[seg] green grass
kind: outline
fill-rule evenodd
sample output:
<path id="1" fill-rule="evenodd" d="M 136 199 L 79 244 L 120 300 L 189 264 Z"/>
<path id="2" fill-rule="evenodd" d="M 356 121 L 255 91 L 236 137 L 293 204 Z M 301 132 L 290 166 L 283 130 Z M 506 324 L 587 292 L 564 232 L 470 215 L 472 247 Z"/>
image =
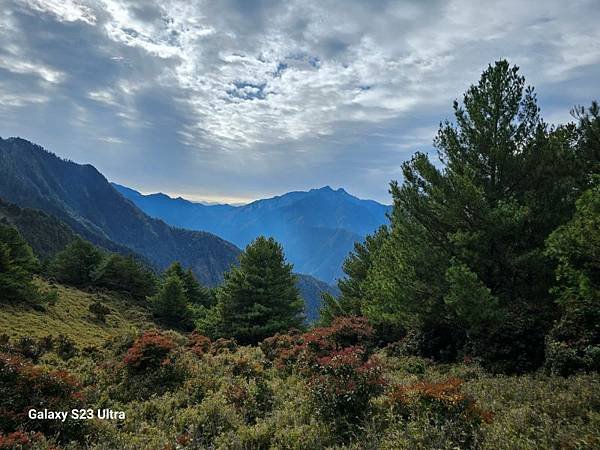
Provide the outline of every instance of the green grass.
<path id="1" fill-rule="evenodd" d="M 57 289 L 58 293 L 58 301 L 54 304 L 44 305 L 43 310 L 26 305 L 0 305 L 0 334 L 6 334 L 12 338 L 24 336 L 37 337 L 65 335 L 75 341 L 78 346 L 97 345 L 104 343 L 107 339 L 117 335 L 121 335 L 137 330 L 147 328 L 151 323 L 151 318 L 148 311 L 139 302 L 106 292 L 90 293 L 61 285 L 49 283 L 43 280 L 36 280 L 43 290 Z M 105 324 L 97 320 L 88 312 L 89 305 L 98 300 L 111 309 L 111 313 L 107 315 Z"/>

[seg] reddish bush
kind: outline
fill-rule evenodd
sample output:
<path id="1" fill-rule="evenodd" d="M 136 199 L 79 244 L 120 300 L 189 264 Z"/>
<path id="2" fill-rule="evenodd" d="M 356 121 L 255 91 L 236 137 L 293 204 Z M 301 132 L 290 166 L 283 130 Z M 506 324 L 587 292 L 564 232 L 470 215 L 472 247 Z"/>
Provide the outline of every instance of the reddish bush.
<path id="1" fill-rule="evenodd" d="M 211 339 L 195 331 L 189 336 L 188 346 L 191 352 L 200 357 L 209 352 L 211 348 Z"/>
<path id="2" fill-rule="evenodd" d="M 473 399 L 461 392 L 462 380 L 456 378 L 452 378 L 445 381 L 434 383 L 423 381 L 414 384 L 394 386 L 387 395 L 387 402 L 394 412 L 405 417 L 426 411 L 432 412 L 441 420 L 452 420 L 457 419 L 470 423 L 490 423 L 492 419 L 492 414 L 479 408 Z"/>
<path id="3" fill-rule="evenodd" d="M 171 338 L 155 330 L 145 332 L 142 336 L 135 340 L 133 344 L 129 349 L 126 354 L 123 361 L 130 370 L 140 372 L 150 369 L 154 369 L 172 364 L 171 354 L 175 346 Z"/>
<path id="4" fill-rule="evenodd" d="M 342 434 L 347 425 L 355 424 L 362 419 L 369 409 L 371 398 L 381 392 L 384 384 L 381 374 L 381 367 L 375 358 L 370 357 L 374 333 L 373 329 L 363 317 L 339 317 L 328 327 L 315 328 L 304 334 L 278 335 L 265 339 L 261 344 L 261 348 L 266 357 L 278 368 L 294 368 L 300 373 L 307 377 L 317 411 L 328 419 L 333 420 Z"/>
<path id="5" fill-rule="evenodd" d="M 33 444 L 37 441 L 39 441 L 42 437 L 40 433 L 26 433 L 22 431 L 18 431 L 10 433 L 6 435 L 0 433 L 0 449 L 27 449 L 32 448 Z"/>
<path id="6" fill-rule="evenodd" d="M 61 439 L 78 439 L 83 437 L 85 430 L 85 424 L 80 421 L 54 421 L 30 420 L 27 413 L 29 409 L 64 411 L 82 406 L 83 396 L 80 391 L 80 387 L 75 377 L 65 371 L 49 371 L 39 366 L 35 366 L 18 356 L 0 353 L 0 391 L 2 395 L 2 402 L 0 408 L 0 432 L 5 433 L 15 432 L 22 427 L 32 431 L 40 432 L 46 435 L 56 435 Z M 15 439 L 20 435 L 13 435 Z"/>
<path id="7" fill-rule="evenodd" d="M 192 435 L 189 433 L 182 433 L 175 438 L 176 442 L 179 447 L 185 447 L 191 444 L 193 439 Z"/>
<path id="8" fill-rule="evenodd" d="M 378 361 L 375 357 L 368 358 L 365 349 L 359 346 L 352 346 L 332 353 L 326 356 L 318 357 L 315 364 L 310 367 L 308 382 L 320 414 L 335 421 L 341 427 L 359 422 L 370 409 L 370 399 L 383 391 L 384 384 L 381 367 Z"/>
<path id="9" fill-rule="evenodd" d="M 332 322 L 331 326 L 316 328 L 303 335 L 303 341 L 306 347 L 319 356 L 323 356 L 346 347 L 361 346 L 366 348 L 370 348 L 372 344 L 374 336 L 374 330 L 368 323 L 367 319 L 362 317 L 338 317 Z"/>
<path id="10" fill-rule="evenodd" d="M 238 346 L 236 341 L 232 337 L 231 339 L 223 338 L 219 338 L 212 343 L 211 348 L 211 354 L 217 354 L 223 351 L 228 351 L 232 352 L 236 350 Z"/>
<path id="11" fill-rule="evenodd" d="M 277 368 L 282 369 L 292 367 L 297 361 L 301 352 L 304 350 L 302 337 L 299 333 L 291 334 L 279 334 L 279 333 L 271 337 L 267 338 L 260 343 L 260 347 L 268 360 L 272 362 Z"/>

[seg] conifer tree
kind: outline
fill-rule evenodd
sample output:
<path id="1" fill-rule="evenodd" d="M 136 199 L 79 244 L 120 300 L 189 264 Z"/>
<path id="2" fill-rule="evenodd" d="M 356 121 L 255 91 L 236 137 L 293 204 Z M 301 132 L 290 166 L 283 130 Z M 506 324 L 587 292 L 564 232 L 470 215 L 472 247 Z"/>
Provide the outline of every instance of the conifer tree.
<path id="1" fill-rule="evenodd" d="M 462 351 L 474 352 L 496 370 L 527 370 L 540 364 L 543 358 L 544 334 L 552 323 L 555 310 L 549 291 L 553 281 L 553 263 L 544 253 L 544 240 L 553 230 L 571 217 L 576 197 L 587 184 L 573 143 L 578 135 L 573 126 L 550 128 L 541 119 L 533 88 L 527 87 L 517 68 L 502 60 L 485 70 L 479 82 L 468 89 L 461 102 L 454 102 L 455 122 L 443 122 L 434 141 L 442 165 L 434 164 L 428 155 L 419 153 L 403 165 L 403 184 L 392 182 L 391 191 L 394 202 L 389 235 L 374 255 L 365 281 L 361 282 L 362 310 L 373 322 L 387 322 L 422 331 L 430 356 L 454 358 Z"/>
<path id="2" fill-rule="evenodd" d="M 36 265 L 36 260 L 31 249 L 22 238 L 17 230 L 10 226 L 0 223 L 0 303 L 19 302 L 36 302 L 41 298 L 37 288 L 33 283 L 33 276 L 32 271 Z"/>
<path id="3" fill-rule="evenodd" d="M 223 336 L 233 337 L 243 344 L 254 344 L 278 332 L 301 326 L 303 303 L 296 286 L 291 264 L 286 262 L 281 245 L 272 238 L 266 238 L 261 236 L 248 245 L 240 257 L 240 266 L 232 268 L 230 272 L 226 273 L 223 285 L 217 289 L 217 306 L 220 320 L 219 329 Z"/>
<path id="4" fill-rule="evenodd" d="M 561 316 L 552 329 L 547 340 L 546 353 L 546 365 L 552 372 L 567 375 L 578 370 L 600 370 L 600 176 L 594 176 L 594 187 L 585 192 L 578 201 L 575 215 L 569 222 L 553 232 L 547 242 L 547 254 L 558 261 L 556 273 L 557 284 L 553 290 L 561 311 Z"/>
<path id="5" fill-rule="evenodd" d="M 151 307 L 154 315 L 157 319 L 170 326 L 178 328 L 188 328 L 191 324 L 191 319 L 183 281 L 175 273 L 171 273 L 164 278 L 156 294 L 150 298 Z"/>
<path id="6" fill-rule="evenodd" d="M 212 305 L 212 297 L 209 289 L 202 285 L 195 276 L 191 269 L 184 270 L 179 262 L 174 262 L 167 269 L 164 276 L 167 277 L 171 275 L 176 275 L 183 282 L 186 296 L 188 303 L 194 305 L 208 307 Z"/>
<path id="7" fill-rule="evenodd" d="M 93 274 L 103 260 L 103 252 L 92 244 L 78 237 L 74 241 L 69 244 L 65 249 L 57 254 L 51 263 L 48 271 L 59 281 L 77 286 L 85 286 L 93 283 Z"/>
<path id="8" fill-rule="evenodd" d="M 132 256 L 123 256 L 116 253 L 112 253 L 103 259 L 96 269 L 92 273 L 93 283 L 98 286 L 104 287 L 115 291 L 127 293 L 134 298 L 139 299 L 143 299 L 154 294 L 156 290 L 156 280 L 154 275 L 150 270 L 146 268 Z"/>

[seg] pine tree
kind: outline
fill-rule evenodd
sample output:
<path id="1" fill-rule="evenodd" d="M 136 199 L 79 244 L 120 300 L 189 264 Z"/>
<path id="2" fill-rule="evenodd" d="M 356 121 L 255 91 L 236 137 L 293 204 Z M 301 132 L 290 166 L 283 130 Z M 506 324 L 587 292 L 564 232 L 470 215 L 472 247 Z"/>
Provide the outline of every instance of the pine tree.
<path id="1" fill-rule="evenodd" d="M 149 296 L 153 295 L 156 291 L 156 280 L 154 274 L 140 263 L 131 255 L 126 257 L 119 254 L 113 253 L 104 258 L 95 270 L 93 270 L 91 277 L 94 284 L 100 286 L 119 292 L 124 292 L 137 299 L 144 299 Z"/>
<path id="2" fill-rule="evenodd" d="M 600 176 L 595 176 L 593 187 L 585 192 L 578 201 L 575 215 L 569 222 L 553 232 L 547 240 L 547 254 L 558 261 L 556 273 L 557 284 L 553 290 L 561 310 L 561 316 L 552 329 L 547 340 L 546 355 L 546 365 L 552 372 L 567 375 L 578 370 L 600 370 Z"/>
<path id="3" fill-rule="evenodd" d="M 185 292 L 184 282 L 175 273 L 171 273 L 164 278 L 158 291 L 155 295 L 150 298 L 151 305 L 154 316 L 159 320 L 170 326 L 185 329 L 190 327 L 191 323 L 191 317 Z"/>
<path id="4" fill-rule="evenodd" d="M 278 332 L 282 332 L 294 327 L 300 327 L 302 323 L 303 302 L 296 287 L 295 278 L 292 272 L 292 266 L 286 262 L 282 247 L 272 238 L 259 237 L 249 245 L 240 256 L 240 266 L 225 274 L 224 284 L 217 290 L 220 333 L 224 336 L 233 337 L 243 344 L 254 344 Z"/>
<path id="5" fill-rule="evenodd" d="M 23 302 L 33 303 L 39 301 L 41 298 L 37 288 L 33 283 L 33 277 L 32 270 L 36 267 L 36 262 L 31 249 L 21 237 L 17 230 L 9 226 L 0 223 L 0 303 Z"/>
<path id="6" fill-rule="evenodd" d="M 548 292 L 552 284 L 553 263 L 543 253 L 545 238 L 572 215 L 575 197 L 586 185 L 577 153 L 571 144 L 578 134 L 572 125 L 551 130 L 541 119 L 533 90 L 507 61 L 499 61 L 486 69 L 478 83 L 468 89 L 461 103 L 454 102 L 455 123 L 443 122 L 434 143 L 443 167 L 434 164 L 426 154 L 418 153 L 403 165 L 404 184 L 391 183 L 391 191 L 394 201 L 389 238 L 385 239 L 374 256 L 365 281 L 361 281 L 362 311 L 374 322 L 387 322 L 422 330 L 432 356 L 455 357 L 465 346 L 500 370 L 521 370 L 537 366 L 542 362 L 544 334 L 553 320 L 554 308 Z"/>
<path id="7" fill-rule="evenodd" d="M 171 275 L 175 275 L 183 281 L 187 301 L 192 305 L 208 307 L 212 305 L 212 296 L 208 288 L 207 288 L 201 284 L 193 273 L 191 269 L 184 270 L 179 262 L 174 262 L 166 269 L 164 276 L 167 277 Z"/>
<path id="8" fill-rule="evenodd" d="M 50 274 L 59 281 L 77 286 L 85 286 L 93 283 L 93 274 L 103 260 L 103 255 L 102 251 L 90 243 L 78 237 L 72 242 L 62 251 L 57 254 L 51 263 L 49 269 Z"/>
<path id="9" fill-rule="evenodd" d="M 363 314 L 362 306 L 365 295 L 365 284 L 369 271 L 373 264 L 373 259 L 387 238 L 389 233 L 386 226 L 382 226 L 372 235 L 367 236 L 364 241 L 355 243 L 354 249 L 348 256 L 343 265 L 343 270 L 346 276 L 338 281 L 338 286 L 340 290 L 340 296 L 337 298 L 327 292 L 322 295 L 322 306 L 320 312 L 320 323 L 325 326 L 329 325 L 334 318 L 338 316 L 359 316 Z"/>

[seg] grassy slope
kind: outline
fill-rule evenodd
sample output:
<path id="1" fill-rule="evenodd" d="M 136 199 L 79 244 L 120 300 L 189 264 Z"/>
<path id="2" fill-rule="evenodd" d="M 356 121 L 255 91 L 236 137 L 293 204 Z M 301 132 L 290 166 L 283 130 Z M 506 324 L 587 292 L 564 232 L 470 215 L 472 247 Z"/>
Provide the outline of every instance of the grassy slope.
<path id="1" fill-rule="evenodd" d="M 26 336 L 41 337 L 49 335 L 56 336 L 62 334 L 74 340 L 80 347 L 95 344 L 102 344 L 109 337 L 148 327 L 152 323 L 149 314 L 142 306 L 128 299 L 120 298 L 114 294 L 102 293 L 89 293 L 60 285 L 55 285 L 58 292 L 58 301 L 53 305 L 45 305 L 46 311 L 39 311 L 26 305 L 0 305 L 0 333 L 5 333 L 12 337 Z M 109 307 L 112 311 L 106 318 L 106 323 L 102 323 L 94 319 L 88 311 L 88 306 L 95 301 L 99 301 Z M 53 288 L 46 281 L 37 280 L 44 290 Z"/>

